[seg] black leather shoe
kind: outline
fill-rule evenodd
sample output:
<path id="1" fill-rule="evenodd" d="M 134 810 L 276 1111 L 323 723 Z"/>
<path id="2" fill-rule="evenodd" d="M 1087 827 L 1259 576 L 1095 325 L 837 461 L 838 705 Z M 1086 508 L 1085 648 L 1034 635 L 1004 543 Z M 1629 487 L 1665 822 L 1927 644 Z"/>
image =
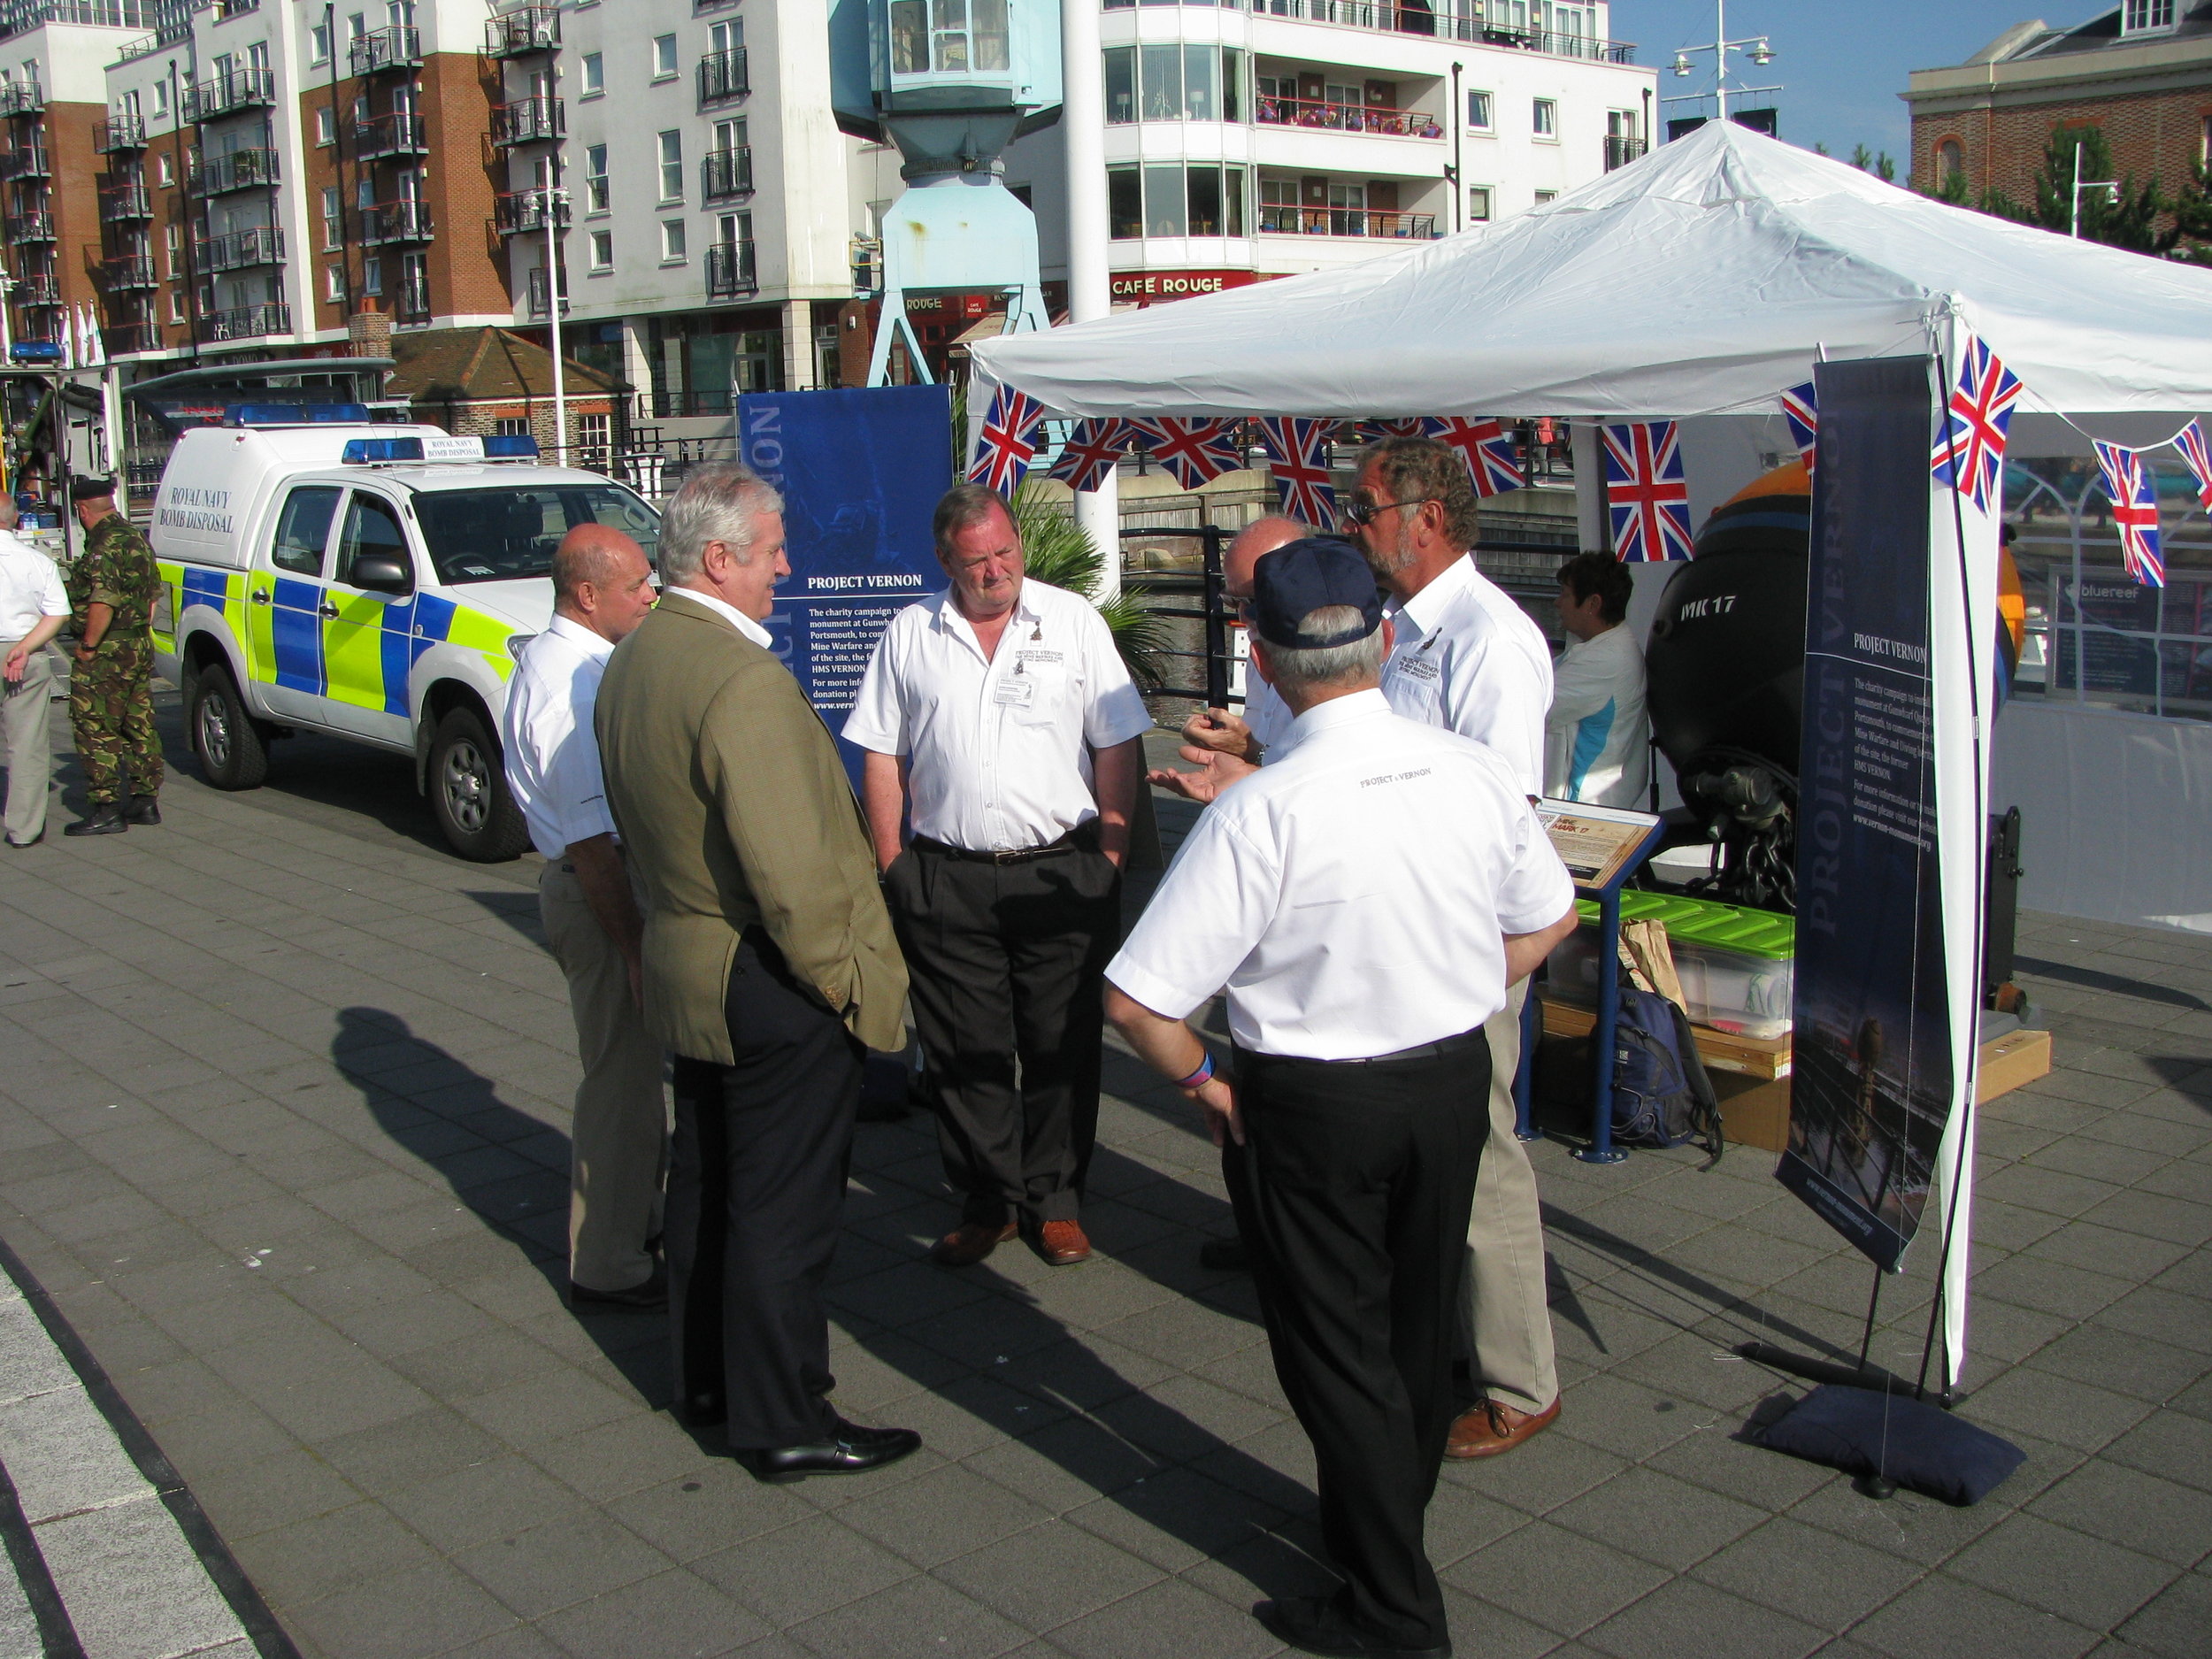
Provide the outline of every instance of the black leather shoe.
<path id="1" fill-rule="evenodd" d="M 1210 1239 L 1202 1244 L 1199 1257 L 1202 1267 L 1209 1271 L 1248 1271 L 1250 1268 L 1249 1256 L 1244 1242 L 1240 1236 Z"/>
<path id="2" fill-rule="evenodd" d="M 599 1291 L 570 1280 L 569 1300 L 572 1310 L 598 1309 L 627 1311 L 652 1311 L 666 1309 L 668 1298 L 665 1270 L 657 1263 L 648 1279 L 637 1286 L 618 1291 Z"/>
<path id="3" fill-rule="evenodd" d="M 65 836 L 73 837 L 125 833 L 129 826 L 120 810 L 112 803 L 92 808 L 83 819 L 65 826 L 63 832 Z"/>
<path id="4" fill-rule="evenodd" d="M 1438 1646 L 1414 1647 L 1396 1646 L 1363 1633 L 1348 1622 L 1333 1598 L 1312 1597 L 1261 1601 L 1253 1608 L 1254 1617 L 1273 1635 L 1297 1651 L 1340 1659 L 1451 1659 L 1452 1649 L 1448 1640 Z"/>
<path id="5" fill-rule="evenodd" d="M 862 1473 L 889 1464 L 919 1448 L 921 1437 L 912 1430 L 864 1428 L 839 1417 L 835 1438 L 822 1442 L 782 1448 L 738 1449 L 733 1453 L 738 1462 L 764 1483 L 784 1484 L 811 1475 Z"/>
<path id="6" fill-rule="evenodd" d="M 134 826 L 157 826 L 162 821 L 156 797 L 152 795 L 133 795 L 123 813 L 127 822 Z"/>

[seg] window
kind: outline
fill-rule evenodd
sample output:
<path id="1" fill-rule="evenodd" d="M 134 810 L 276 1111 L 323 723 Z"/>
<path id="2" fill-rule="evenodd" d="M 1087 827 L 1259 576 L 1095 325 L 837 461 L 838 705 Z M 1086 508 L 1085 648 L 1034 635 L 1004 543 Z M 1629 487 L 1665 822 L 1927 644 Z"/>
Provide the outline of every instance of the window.
<path id="1" fill-rule="evenodd" d="M 610 447 L 611 417 L 605 412 L 592 413 L 588 412 L 576 415 L 578 464 L 604 468 Z"/>
<path id="2" fill-rule="evenodd" d="M 1539 98 L 1532 101 L 1532 129 L 1534 135 L 1540 138 L 1557 138 L 1557 104 L 1555 100 Z"/>
<path id="3" fill-rule="evenodd" d="M 265 40 L 251 43 L 248 48 L 247 59 L 247 69 L 256 80 L 261 80 L 267 75 L 271 63 L 269 44 Z"/>
<path id="4" fill-rule="evenodd" d="M 366 254 L 362 260 L 362 292 L 368 296 L 381 296 L 383 292 L 383 269 L 380 256 Z"/>
<path id="5" fill-rule="evenodd" d="M 173 187 L 174 180 L 173 158 L 166 150 L 157 153 L 157 183 L 163 187 Z"/>
<path id="6" fill-rule="evenodd" d="M 1183 111 L 1182 47 L 1177 42 L 1147 43 L 1140 48 L 1142 119 L 1148 121 L 1180 119 Z"/>
<path id="7" fill-rule="evenodd" d="M 555 550 L 568 530 L 584 522 L 605 523 L 637 540 L 650 559 L 657 543 L 657 518 L 635 495 L 616 484 L 525 485 L 518 480 L 495 488 L 434 490 L 417 495 L 412 503 L 424 541 L 441 580 L 450 585 L 542 577 L 549 572 Z M 732 380 L 726 372 L 720 382 L 726 392 Z"/>
<path id="8" fill-rule="evenodd" d="M 154 82 L 154 116 L 157 120 L 166 120 L 170 114 L 169 82 L 164 79 Z"/>
<path id="9" fill-rule="evenodd" d="M 653 77 L 656 81 L 674 77 L 678 72 L 677 35 L 672 34 L 655 37 L 652 42 L 653 58 Z"/>
<path id="10" fill-rule="evenodd" d="M 493 435 L 508 437 L 526 436 L 532 434 L 529 419 L 526 417 L 496 417 L 493 422 Z"/>
<path id="11" fill-rule="evenodd" d="M 1108 168 L 1110 236 L 1114 239 L 1133 239 L 1142 236 L 1143 227 L 1140 173 L 1136 167 L 1125 165 Z"/>
<path id="12" fill-rule="evenodd" d="M 1487 186 L 1470 186 L 1468 191 L 1466 215 L 1469 223 L 1486 223 L 1491 220 L 1494 213 L 1492 188 Z"/>
<path id="13" fill-rule="evenodd" d="M 2173 0 L 2126 0 L 2124 9 L 2123 35 L 2168 29 L 2174 27 L 2176 9 Z"/>
<path id="14" fill-rule="evenodd" d="M 342 265 L 334 264 L 326 268 L 326 300 L 330 303 L 342 303 L 346 297 L 346 288 Z"/>
<path id="15" fill-rule="evenodd" d="M 1469 90 L 1466 95 L 1467 105 L 1466 124 L 1469 128 L 1482 131 L 1491 131 L 1494 126 L 1493 107 L 1493 94 L 1485 90 Z"/>
<path id="16" fill-rule="evenodd" d="M 681 262 L 687 257 L 686 223 L 680 219 L 662 220 L 661 227 L 663 263 Z"/>
<path id="17" fill-rule="evenodd" d="M 334 110 L 326 104 L 316 109 L 316 142 L 322 146 L 334 145 L 336 138 L 336 118 Z"/>
<path id="18" fill-rule="evenodd" d="M 326 64 L 332 56 L 332 27 L 328 21 L 319 21 L 311 27 L 311 62 L 316 65 Z"/>
<path id="19" fill-rule="evenodd" d="M 356 195 L 357 198 L 356 204 L 357 210 L 365 212 L 376 206 L 378 202 L 378 194 L 376 182 L 373 177 L 361 177 L 357 181 Z"/>
<path id="20" fill-rule="evenodd" d="M 1103 51 L 1105 119 L 1109 125 L 1132 124 L 1136 120 L 1136 95 L 1135 49 L 1132 47 L 1115 47 Z"/>
<path id="21" fill-rule="evenodd" d="M 1538 189 L 1533 194 L 1534 205 L 1540 206 L 1556 199 L 1557 191 L 1549 189 Z"/>
<path id="22" fill-rule="evenodd" d="M 1244 53 L 1238 48 L 1224 47 L 1221 50 L 1222 62 L 1221 81 L 1221 119 L 1230 122 L 1240 122 L 1244 119 L 1242 90 Z"/>
<path id="23" fill-rule="evenodd" d="M 1177 237 L 1187 234 L 1187 212 L 1182 168 L 1179 165 L 1154 165 L 1143 168 L 1144 196 L 1144 234 L 1149 237 Z"/>
<path id="24" fill-rule="evenodd" d="M 180 291 L 173 290 L 169 295 L 168 320 L 173 324 L 181 324 L 185 319 L 185 310 L 184 296 Z"/>
<path id="25" fill-rule="evenodd" d="M 357 490 L 351 498 L 339 541 L 334 579 L 350 586 L 359 586 L 355 574 L 357 562 L 367 557 L 396 559 L 403 572 L 411 569 L 405 536 L 393 506 L 382 498 Z"/>
<path id="26" fill-rule="evenodd" d="M 590 233 L 590 266 L 595 273 L 611 270 L 613 264 L 613 237 L 610 230 L 596 230 Z"/>
<path id="27" fill-rule="evenodd" d="M 341 491 L 335 487 L 304 487 L 293 489 L 286 500 L 273 541 L 270 562 L 278 568 L 310 577 L 320 577 L 328 534 Z"/>
<path id="28" fill-rule="evenodd" d="M 1938 145 L 1936 154 L 1938 181 L 1939 187 L 1952 184 L 1954 180 L 1962 180 L 1964 167 L 1962 146 L 1955 138 L 1944 140 Z"/>
<path id="29" fill-rule="evenodd" d="M 659 166 L 660 200 L 664 203 L 680 200 L 684 195 L 681 130 L 669 130 L 659 133 Z"/>
<path id="30" fill-rule="evenodd" d="M 1248 234 L 1246 220 L 1247 168 L 1208 163 L 1112 166 L 1108 169 L 1110 234 L 1118 239 L 1178 236 L 1240 237 Z"/>
<path id="31" fill-rule="evenodd" d="M 894 0 L 889 9 L 893 73 L 926 73 L 929 65 L 926 0 Z"/>
<path id="32" fill-rule="evenodd" d="M 603 63 L 603 53 L 594 52 L 582 55 L 581 62 L 581 96 L 587 97 L 602 95 L 604 90 Z"/>
<path id="33" fill-rule="evenodd" d="M 607 173 L 608 147 L 603 143 L 588 146 L 585 152 L 585 177 L 587 211 L 590 213 L 605 213 L 611 210 L 611 196 Z"/>
<path id="34" fill-rule="evenodd" d="M 348 15 L 346 22 L 346 37 L 349 47 L 362 39 L 366 32 L 365 13 L 355 12 Z"/>
<path id="35" fill-rule="evenodd" d="M 325 187 L 320 193 L 320 209 L 323 235 L 323 245 L 326 250 L 335 250 L 342 246 L 342 204 L 341 192 L 337 187 Z"/>
<path id="36" fill-rule="evenodd" d="M 168 280 L 177 280 L 181 265 L 183 226 L 173 222 L 165 227 L 165 234 L 166 270 L 165 274 Z"/>

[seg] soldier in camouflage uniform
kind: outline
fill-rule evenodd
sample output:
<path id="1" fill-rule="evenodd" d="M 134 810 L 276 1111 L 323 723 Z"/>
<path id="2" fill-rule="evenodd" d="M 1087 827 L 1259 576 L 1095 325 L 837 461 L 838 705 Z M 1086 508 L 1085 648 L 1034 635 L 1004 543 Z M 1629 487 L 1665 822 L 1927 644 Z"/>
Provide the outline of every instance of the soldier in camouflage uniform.
<path id="1" fill-rule="evenodd" d="M 158 825 L 157 794 L 164 771 L 150 698 L 154 652 L 150 629 L 159 580 L 151 548 L 118 509 L 111 480 L 79 477 L 71 484 L 75 511 L 88 534 L 67 580 L 79 642 L 73 655 L 70 706 L 75 745 L 87 781 L 89 809 L 84 819 L 64 827 L 69 836 L 122 833 L 133 825 Z"/>

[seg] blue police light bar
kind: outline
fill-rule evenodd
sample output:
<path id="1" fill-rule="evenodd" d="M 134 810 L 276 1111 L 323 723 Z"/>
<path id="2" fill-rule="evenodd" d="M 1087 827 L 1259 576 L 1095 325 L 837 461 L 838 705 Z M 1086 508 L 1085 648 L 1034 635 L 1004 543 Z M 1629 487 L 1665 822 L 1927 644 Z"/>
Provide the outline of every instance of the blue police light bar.
<path id="1" fill-rule="evenodd" d="M 482 438 L 483 454 L 487 459 L 518 458 L 536 458 L 540 453 L 539 444 L 534 436 L 524 434 L 488 435 Z"/>
<path id="2" fill-rule="evenodd" d="M 224 424 L 235 427 L 333 424 L 367 424 L 370 418 L 366 406 L 357 403 L 257 403 L 233 405 L 225 411 Z"/>
<path id="3" fill-rule="evenodd" d="M 424 459 L 423 442 L 415 436 L 377 439 L 354 439 L 347 442 L 341 455 L 344 465 L 365 465 L 381 462 L 419 462 Z"/>
<path id="4" fill-rule="evenodd" d="M 48 341 L 27 340 L 13 342 L 9 356 L 16 362 L 50 364 L 61 362 L 63 352 L 58 342 Z"/>

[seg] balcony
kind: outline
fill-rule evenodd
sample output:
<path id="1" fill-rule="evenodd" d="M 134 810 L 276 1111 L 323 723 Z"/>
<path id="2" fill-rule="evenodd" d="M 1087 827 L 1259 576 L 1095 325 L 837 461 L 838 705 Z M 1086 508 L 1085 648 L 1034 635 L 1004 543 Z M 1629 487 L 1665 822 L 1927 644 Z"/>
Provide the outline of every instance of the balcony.
<path id="1" fill-rule="evenodd" d="M 1436 4 L 1399 5 L 1389 0 L 1222 0 L 1225 4 L 1248 11 L 1253 16 L 1293 19 L 1374 31 L 1525 50 L 1550 55 L 1623 64 L 1633 62 L 1636 48 L 1632 43 L 1602 40 L 1593 36 L 1490 27 L 1472 0 L 1440 0 Z M 1118 0 L 1106 0 L 1111 9 Z"/>
<path id="2" fill-rule="evenodd" d="M 1604 167 L 1608 173 L 1625 165 L 1646 154 L 1648 147 L 1645 139 L 1609 134 L 1604 140 Z"/>
<path id="3" fill-rule="evenodd" d="M 242 111 L 269 106 L 274 103 L 274 75 L 271 70 L 245 67 L 187 87 L 182 101 L 184 119 L 188 123 L 205 121 Z"/>
<path id="4" fill-rule="evenodd" d="M 119 116 L 96 125 L 94 148 L 96 153 L 110 154 L 142 149 L 146 142 L 143 119 L 135 116 Z"/>
<path id="5" fill-rule="evenodd" d="M 419 29 L 413 27 L 393 26 L 365 34 L 351 42 L 348 52 L 351 73 L 359 78 L 391 70 L 418 67 L 423 63 Z"/>
<path id="6" fill-rule="evenodd" d="M 147 220 L 152 217 L 150 192 L 142 182 L 101 188 L 98 193 L 99 218 L 103 224 L 119 224 Z"/>
<path id="7" fill-rule="evenodd" d="M 58 280 L 50 273 L 23 276 L 14 280 L 13 297 L 19 305 L 31 307 L 58 307 L 62 303 Z"/>
<path id="8" fill-rule="evenodd" d="M 10 245 L 52 242 L 56 240 L 51 213 L 42 211 L 6 216 L 4 223 L 5 242 Z"/>
<path id="9" fill-rule="evenodd" d="M 502 147 L 557 140 L 565 134 L 565 115 L 564 100 L 541 95 L 492 107 L 491 138 L 494 144 Z"/>
<path id="10" fill-rule="evenodd" d="M 526 5 L 486 21 L 486 55 L 496 60 L 556 50 L 562 42 L 557 12 L 551 5 Z"/>
<path id="11" fill-rule="evenodd" d="M 49 151 L 42 145 L 0 151 L 0 181 L 50 178 L 51 170 Z"/>
<path id="12" fill-rule="evenodd" d="M 357 157 L 364 161 L 387 157 L 425 155 L 428 153 L 425 122 L 422 117 L 405 111 L 397 111 L 354 123 L 353 134 Z"/>
<path id="13" fill-rule="evenodd" d="M 750 146 L 747 145 L 708 153 L 701 162 L 701 196 L 704 202 L 752 194 L 754 187 Z"/>
<path id="14" fill-rule="evenodd" d="M 706 294 L 709 298 L 731 298 L 756 294 L 758 288 L 756 271 L 755 242 L 749 241 L 711 243 L 706 248 L 705 279 Z"/>
<path id="15" fill-rule="evenodd" d="M 1385 135 L 1442 140 L 1446 133 L 1429 112 L 1300 98 L 1261 96 L 1257 101 L 1254 116 L 1257 123 L 1333 131 L 1372 133 Z"/>
<path id="16" fill-rule="evenodd" d="M 739 48 L 704 56 L 697 65 L 698 102 L 703 105 L 741 98 L 750 93 L 746 49 Z"/>
<path id="17" fill-rule="evenodd" d="M 1271 234 L 1417 240 L 1432 240 L 1436 236 L 1434 214 L 1286 205 L 1263 205 L 1260 208 L 1259 232 Z"/>
<path id="18" fill-rule="evenodd" d="M 434 240 L 434 220 L 427 204 L 418 200 L 403 200 L 359 209 L 359 241 L 363 246 L 426 243 Z"/>
<path id="19" fill-rule="evenodd" d="M 271 149 L 251 148 L 204 156 L 195 153 L 188 175 L 188 188 L 196 195 L 209 196 L 242 189 L 273 186 L 280 175 L 278 153 Z"/>
<path id="20" fill-rule="evenodd" d="M 280 265 L 286 257 L 282 228 L 275 227 L 255 227 L 194 242 L 195 261 L 202 273 L 217 273 Z"/>
<path id="21" fill-rule="evenodd" d="M 34 79 L 0 84 L 0 117 L 36 114 L 46 107 L 46 96 L 42 84 Z"/>
<path id="22" fill-rule="evenodd" d="M 158 286 L 152 255 L 141 253 L 119 256 L 102 260 L 98 267 L 100 285 L 104 292 L 109 294 L 152 289 Z"/>
<path id="23" fill-rule="evenodd" d="M 549 315 L 546 275 L 543 266 L 531 268 L 528 273 L 527 297 L 528 315 L 533 318 L 543 318 Z M 572 303 L 566 291 L 565 273 L 564 270 L 560 301 L 562 315 L 567 315 Z"/>
<path id="24" fill-rule="evenodd" d="M 110 356 L 158 349 L 163 345 L 158 325 L 150 322 L 142 321 L 106 326 L 101 330 L 104 347 Z"/>
<path id="25" fill-rule="evenodd" d="M 542 231 L 547 228 L 544 190 L 541 188 L 499 195 L 495 199 L 495 230 L 502 235 Z M 556 203 L 555 218 L 558 227 L 566 228 L 571 222 L 571 205 L 565 195 Z"/>
<path id="26" fill-rule="evenodd" d="M 290 333 L 291 326 L 288 304 L 276 301 L 245 306 L 202 312 L 202 320 L 208 325 L 208 338 L 219 342 Z"/>

